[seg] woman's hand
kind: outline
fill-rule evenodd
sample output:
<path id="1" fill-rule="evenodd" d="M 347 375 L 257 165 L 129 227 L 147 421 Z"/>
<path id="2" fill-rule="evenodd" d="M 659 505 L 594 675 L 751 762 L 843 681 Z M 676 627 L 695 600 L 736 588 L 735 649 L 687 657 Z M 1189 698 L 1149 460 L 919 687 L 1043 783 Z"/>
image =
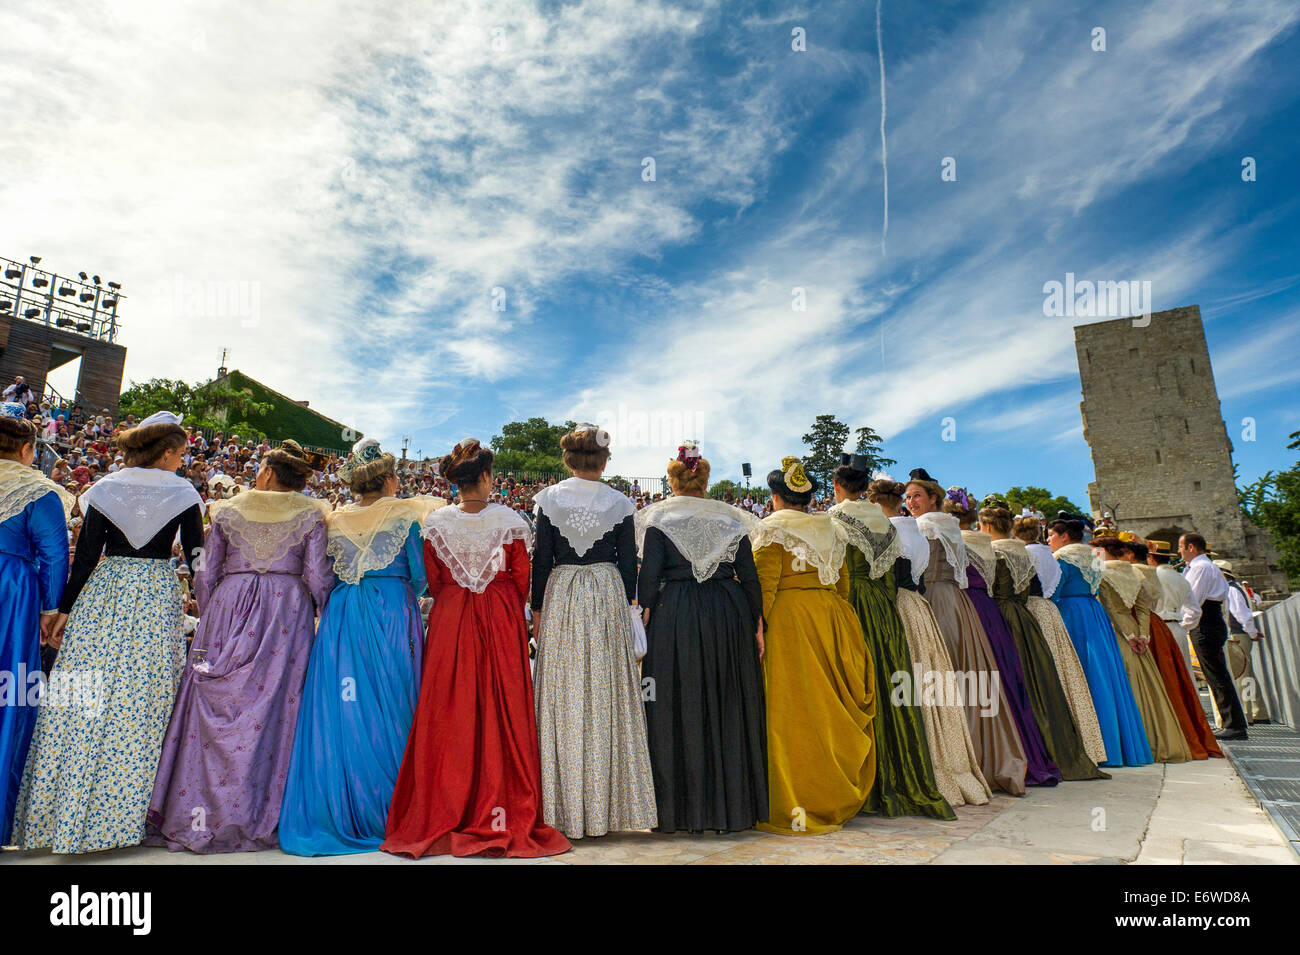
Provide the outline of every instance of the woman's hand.
<path id="1" fill-rule="evenodd" d="M 765 628 L 763 618 L 760 617 L 756 634 L 756 640 L 758 647 L 760 660 L 762 660 L 765 652 L 765 642 L 764 638 Z"/>
<path id="2" fill-rule="evenodd" d="M 64 613 L 54 615 L 53 622 L 50 626 L 50 631 L 46 641 L 47 645 L 56 650 L 60 649 L 62 640 L 68 619 L 68 615 Z"/>
<path id="3" fill-rule="evenodd" d="M 643 626 L 648 626 L 650 617 L 650 608 L 645 608 L 642 612 L 642 620 Z"/>

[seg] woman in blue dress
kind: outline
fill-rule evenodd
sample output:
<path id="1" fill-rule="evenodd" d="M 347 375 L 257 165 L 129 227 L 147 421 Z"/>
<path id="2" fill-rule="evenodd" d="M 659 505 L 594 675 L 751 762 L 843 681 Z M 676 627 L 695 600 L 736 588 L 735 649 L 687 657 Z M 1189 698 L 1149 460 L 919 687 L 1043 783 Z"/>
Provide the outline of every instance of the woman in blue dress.
<path id="1" fill-rule="evenodd" d="M 1084 670 L 1105 745 L 1106 759 L 1102 766 L 1136 766 L 1152 763 L 1152 756 L 1144 725 L 1134 697 L 1110 618 L 1095 595 L 1100 585 L 1103 568 L 1091 549 L 1082 543 L 1083 525 L 1077 520 L 1056 520 L 1049 525 L 1048 542 L 1061 568 L 1061 578 L 1051 599 L 1057 606 Z"/>
<path id="2" fill-rule="evenodd" d="M 9 674 L 10 684 L 0 695 L 0 785 L 3 789 L 0 823 L 0 846 L 9 843 L 13 811 L 37 714 L 40 685 L 40 647 L 42 634 L 50 633 L 68 575 L 69 559 L 67 520 L 75 499 L 33 468 L 36 431 L 19 403 L 0 404 L 0 672 Z"/>
<path id="3" fill-rule="evenodd" d="M 388 811 L 419 695 L 424 632 L 417 599 L 426 588 L 421 531 L 424 517 L 447 501 L 429 497 L 398 499 L 395 459 L 370 438 L 358 443 L 338 474 L 349 483 L 356 502 L 328 517 L 328 548 L 338 580 L 322 615 L 308 668 L 279 825 L 279 845 L 287 853 L 309 856 L 377 851 L 384 838 Z"/>

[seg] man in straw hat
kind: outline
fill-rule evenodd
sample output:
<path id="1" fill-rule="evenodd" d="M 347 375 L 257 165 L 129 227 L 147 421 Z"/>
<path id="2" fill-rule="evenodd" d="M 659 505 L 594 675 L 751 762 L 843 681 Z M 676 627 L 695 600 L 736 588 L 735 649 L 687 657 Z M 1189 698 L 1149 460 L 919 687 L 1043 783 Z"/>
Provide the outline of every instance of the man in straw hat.
<path id="1" fill-rule="evenodd" d="M 1179 538 L 1179 554 L 1187 565 L 1184 576 L 1192 592 L 1183 610 L 1182 625 L 1189 631 L 1205 680 L 1209 684 L 1221 727 L 1214 735 L 1221 740 L 1243 740 L 1247 738 L 1247 723 L 1243 708 L 1225 658 L 1224 646 L 1229 636 L 1223 612 L 1229 589 L 1222 571 L 1205 553 L 1208 549 L 1204 536 L 1190 531 Z"/>

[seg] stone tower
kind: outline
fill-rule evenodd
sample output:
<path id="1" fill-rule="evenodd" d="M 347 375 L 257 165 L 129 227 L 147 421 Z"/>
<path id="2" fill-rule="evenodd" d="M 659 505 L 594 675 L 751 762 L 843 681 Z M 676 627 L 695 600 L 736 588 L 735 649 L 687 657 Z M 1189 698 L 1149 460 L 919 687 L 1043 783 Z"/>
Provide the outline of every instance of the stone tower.
<path id="1" fill-rule="evenodd" d="M 1124 318 L 1074 327 L 1083 398 L 1081 405 L 1084 434 L 1094 462 L 1095 479 L 1088 487 L 1093 514 L 1112 513 L 1120 529 L 1145 537 L 1176 541 L 1181 533 L 1194 530 L 1204 535 L 1215 553 L 1233 562 L 1235 571 L 1259 590 L 1286 590 L 1285 576 L 1276 569 L 1277 556 L 1263 532 L 1248 521 L 1238 507 L 1231 455 L 1233 448 L 1221 412 L 1199 308 L 1194 305 L 1151 314 L 1149 320 Z"/>

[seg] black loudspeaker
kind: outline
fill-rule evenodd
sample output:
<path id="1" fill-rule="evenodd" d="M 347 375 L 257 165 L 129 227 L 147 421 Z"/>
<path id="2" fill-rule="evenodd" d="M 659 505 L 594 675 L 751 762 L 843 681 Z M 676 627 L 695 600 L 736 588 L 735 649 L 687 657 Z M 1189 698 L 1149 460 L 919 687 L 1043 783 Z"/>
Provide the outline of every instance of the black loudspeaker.
<path id="1" fill-rule="evenodd" d="M 752 473 L 751 464 L 747 462 L 742 463 L 742 475 L 745 477 L 751 477 Z"/>

